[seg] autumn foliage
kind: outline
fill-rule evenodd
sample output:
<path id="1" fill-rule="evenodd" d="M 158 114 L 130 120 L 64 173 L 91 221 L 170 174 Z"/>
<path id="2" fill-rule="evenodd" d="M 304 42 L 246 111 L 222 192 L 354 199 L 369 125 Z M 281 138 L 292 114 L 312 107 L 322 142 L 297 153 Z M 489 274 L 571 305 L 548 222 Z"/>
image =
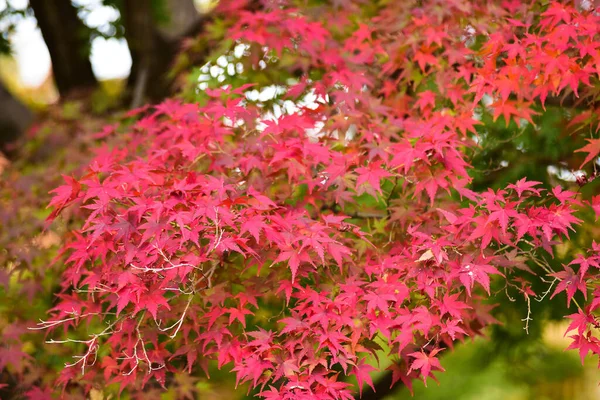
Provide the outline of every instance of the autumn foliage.
<path id="1" fill-rule="evenodd" d="M 82 212 L 56 262 L 65 265 L 59 299 L 47 318 L 34 327 L 46 334 L 50 346 L 78 342 L 81 350 L 57 380 L 62 387 L 76 380 L 90 386 L 102 382 L 119 382 L 122 388 L 141 389 L 150 382 L 166 385 L 176 371 L 208 371 L 210 362 L 234 371 L 239 383 L 248 383 L 265 399 L 350 399 L 372 382 L 373 364 L 366 362 L 383 349 L 394 359 L 392 380 L 410 387 L 412 379 L 428 380 L 444 370 L 438 356 L 455 343 L 480 334 L 494 320 L 489 299 L 493 282 L 529 302 L 564 294 L 572 310 L 568 335 L 582 358 L 590 352 L 600 357 L 599 323 L 595 316 L 600 303 L 600 244 L 591 241 L 557 271 L 544 262 L 580 228 L 585 212 L 600 214 L 600 196 L 589 197 L 572 188 L 550 187 L 523 177 L 497 190 L 472 188 L 472 157 L 487 132 L 488 115 L 515 131 L 536 126 L 541 117 L 561 101 L 570 111 L 569 133 L 587 144 L 575 153 L 582 172 L 578 185 L 593 184 L 600 146 L 598 135 L 600 55 L 600 15 L 592 2 L 524 1 L 408 1 L 363 3 L 345 0 L 330 2 L 265 1 L 249 9 L 244 2 L 221 2 L 216 11 L 233 45 L 244 44 L 246 68 L 281 70 L 296 77 L 277 83 L 282 90 L 276 108 L 248 99 L 245 93 L 260 86 L 253 83 L 207 88 L 202 103 L 189 103 L 176 99 L 131 112 L 137 122 L 103 130 L 110 143 L 99 148 L 94 159 L 80 175 L 64 176 L 64 184 L 53 191 L 51 222 L 69 209 Z M 533 291 L 532 281 L 546 280 L 546 291 Z M 357 389 L 347 382 L 348 375 L 357 378 Z"/>

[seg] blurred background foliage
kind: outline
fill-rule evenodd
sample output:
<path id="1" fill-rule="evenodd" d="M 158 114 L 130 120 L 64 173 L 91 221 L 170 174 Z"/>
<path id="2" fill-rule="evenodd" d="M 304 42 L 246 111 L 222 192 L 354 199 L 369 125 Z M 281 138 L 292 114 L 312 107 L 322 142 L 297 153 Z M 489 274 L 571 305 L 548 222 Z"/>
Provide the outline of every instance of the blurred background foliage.
<path id="1" fill-rule="evenodd" d="M 101 81 L 61 90 L 52 74 L 38 87 L 25 87 L 18 77 L 18 66 L 11 55 L 11 33 L 22 18 L 33 18 L 35 11 L 29 5 L 14 7 L 12 2 L 6 2 L 0 14 L 0 80 L 12 95 L 36 114 L 29 127 L 0 160 L 0 349 L 0 398 L 49 398 L 39 386 L 50 385 L 76 348 L 44 344 L 44 334 L 28 330 L 54 304 L 62 263 L 54 263 L 63 234 L 78 217 L 76 209 L 45 230 L 44 220 L 48 214 L 49 191 L 62 183 L 61 174 L 74 174 L 92 158 L 95 146 L 111 146 L 130 119 L 124 114 L 130 107 L 169 96 L 200 103 L 207 101 L 206 89 L 229 85 L 236 87 L 249 83 L 257 84 L 246 92 L 246 101 L 259 103 L 267 112 L 276 116 L 294 108 L 294 102 L 283 98 L 286 86 L 298 81 L 298 72 L 289 69 L 289 53 L 279 58 L 268 52 L 226 39 L 227 21 L 211 14 L 214 2 L 197 0 L 193 5 L 197 11 L 191 24 L 201 24 L 187 33 L 178 33 L 164 43 L 135 45 L 134 27 L 127 28 L 126 12 L 132 7 L 152 20 L 151 29 L 167 38 L 170 24 L 184 1 L 152 0 L 133 2 L 125 0 L 104 0 L 101 4 L 117 11 L 118 17 L 97 26 L 80 25 L 85 59 L 89 57 L 89 45 L 95 37 L 124 38 L 129 42 L 133 63 L 130 78 Z M 413 399 L 501 400 L 579 400 L 600 398 L 598 367 L 589 361 L 582 367 L 577 353 L 563 351 L 569 343 L 563 336 L 566 324 L 562 316 L 568 314 L 564 294 L 528 303 L 497 281 L 490 304 L 496 304 L 495 317 L 502 323 L 489 329 L 486 337 L 458 345 L 442 358 L 446 372 L 437 374 L 441 385 L 415 383 Z M 480 117 L 485 123 L 474 139 L 480 144 L 471 154 L 474 190 L 498 189 L 521 178 L 543 182 L 546 188 L 558 185 L 581 192 L 585 198 L 599 192 L 600 179 L 581 187 L 576 183 L 581 155 L 573 156 L 573 151 L 584 146 L 583 139 L 567 124 L 577 110 L 554 105 L 541 110 L 533 124 L 506 124 L 502 118 L 494 122 L 489 112 L 482 108 Z M 167 399 L 195 398 L 210 399 L 252 398 L 245 387 L 235 389 L 234 375 L 210 365 L 210 381 L 198 370 L 178 373 L 165 390 L 149 386 L 143 397 Z M 555 257 L 542 260 L 551 267 L 557 266 L 600 235 L 594 216 L 589 212 L 578 216 L 586 221 L 568 244 L 557 249 Z M 159 94 L 145 89 L 136 61 L 149 55 L 160 59 L 162 45 L 175 47 L 166 67 L 157 64 L 150 68 L 165 82 Z M 86 397 L 94 400 L 117 397 L 118 385 L 94 388 Z M 93 3 L 78 1 L 71 4 L 83 20 Z M 402 388 L 384 397 L 389 400 L 411 398 L 408 389 Z M 551 281 L 540 281 L 532 288 L 539 296 L 548 290 Z M 113 134 L 103 126 L 118 123 L 122 124 Z M 532 319 L 524 330 L 528 311 Z M 296 101 L 315 102 L 308 96 Z M 124 391 L 123 399 L 136 397 Z M 384 367 L 392 361 L 380 358 Z"/>

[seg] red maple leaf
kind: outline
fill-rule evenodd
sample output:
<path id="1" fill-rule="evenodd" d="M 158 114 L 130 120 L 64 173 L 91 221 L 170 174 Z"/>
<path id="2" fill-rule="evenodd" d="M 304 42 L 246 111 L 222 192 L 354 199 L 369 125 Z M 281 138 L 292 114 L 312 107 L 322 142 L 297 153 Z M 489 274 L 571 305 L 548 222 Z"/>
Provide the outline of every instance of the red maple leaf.
<path id="1" fill-rule="evenodd" d="M 589 143 L 585 146 L 580 149 L 574 151 L 579 152 L 588 153 L 585 159 L 579 168 L 581 169 L 585 165 L 596 157 L 597 157 L 600 152 L 600 139 L 586 139 Z"/>
<path id="2" fill-rule="evenodd" d="M 566 291 L 567 295 L 567 306 L 569 306 L 572 299 L 577 291 L 580 290 L 587 299 L 587 290 L 586 283 L 578 273 L 568 266 L 565 266 L 563 271 L 558 272 L 551 275 L 560 280 L 555 289 L 551 297 L 552 298 L 562 291 Z"/>
<path id="3" fill-rule="evenodd" d="M 409 356 L 415 359 L 411 364 L 409 371 L 415 370 L 419 370 L 425 386 L 428 384 L 426 382 L 428 377 L 435 379 L 434 375 L 432 374 L 432 370 L 444 371 L 444 369 L 441 365 L 438 359 L 435 357 L 442 349 L 438 348 L 433 350 L 428 354 L 423 351 L 410 353 Z"/>

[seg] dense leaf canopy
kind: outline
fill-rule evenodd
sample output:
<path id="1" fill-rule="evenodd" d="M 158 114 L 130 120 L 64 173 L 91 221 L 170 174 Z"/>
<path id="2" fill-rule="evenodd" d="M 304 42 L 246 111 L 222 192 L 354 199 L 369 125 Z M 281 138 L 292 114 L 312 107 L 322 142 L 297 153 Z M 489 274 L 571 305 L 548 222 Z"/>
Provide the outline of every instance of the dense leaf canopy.
<path id="1" fill-rule="evenodd" d="M 79 350 L 56 382 L 64 387 L 76 382 L 89 388 L 101 382 L 119 382 L 122 389 L 137 390 L 152 382 L 166 385 L 177 371 L 208 370 L 212 362 L 234 371 L 239 383 L 246 383 L 265 399 L 350 399 L 372 383 L 372 359 L 383 350 L 393 358 L 393 381 L 410 387 L 413 378 L 427 381 L 441 370 L 440 352 L 496 323 L 490 302 L 498 293 L 521 298 L 527 305 L 565 293 L 572 350 L 600 355 L 596 310 L 600 305 L 600 245 L 587 230 L 600 212 L 600 196 L 594 196 L 598 153 L 598 80 L 600 73 L 600 15 L 591 1 L 431 1 L 371 2 L 341 0 L 329 2 L 306 1 L 220 2 L 201 42 L 218 42 L 220 52 L 204 71 L 221 69 L 198 87 L 200 71 L 180 97 L 132 111 L 121 125 L 108 127 L 95 137 L 103 142 L 90 163 L 53 192 L 51 221 L 66 212 L 73 221 L 57 263 L 65 266 L 58 302 L 36 328 L 47 333 L 50 346 L 75 343 Z M 577 170 L 574 183 L 559 182 L 560 171 Z M 523 175 L 525 163 L 537 165 L 535 174 Z M 528 330 L 531 317 L 525 308 L 522 323 Z M 350 375 L 358 380 L 356 389 L 346 378 Z"/>

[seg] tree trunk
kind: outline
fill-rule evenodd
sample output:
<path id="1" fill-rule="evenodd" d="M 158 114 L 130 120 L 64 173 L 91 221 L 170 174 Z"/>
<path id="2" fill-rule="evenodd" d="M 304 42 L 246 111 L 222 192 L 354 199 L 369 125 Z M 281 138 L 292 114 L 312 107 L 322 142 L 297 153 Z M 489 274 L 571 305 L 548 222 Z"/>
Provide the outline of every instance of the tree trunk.
<path id="1" fill-rule="evenodd" d="M 132 59 L 132 66 L 127 85 L 130 91 L 132 107 L 138 107 L 148 98 L 152 101 L 157 101 L 166 96 L 169 90 L 169 84 L 164 76 L 175 54 L 174 50 L 158 31 L 153 17 L 152 0 L 125 0 L 122 12 L 123 23 L 125 27 L 125 33 Z"/>
<path id="2" fill-rule="evenodd" d="M 33 116 L 30 110 L 24 105 L 12 96 L 0 80 L 0 150 L 10 155 L 11 151 L 10 145 L 20 137 L 32 122 Z"/>
<path id="3" fill-rule="evenodd" d="M 86 27 L 77 15 L 77 11 L 72 5 L 70 0 L 29 0 L 30 5 L 33 10 L 45 42 L 48 48 L 51 57 L 53 73 L 56 85 L 61 96 L 66 96 L 79 89 L 87 89 L 96 86 L 96 81 L 92 69 L 87 49 L 89 45 L 89 38 L 86 34 Z"/>
<path id="4" fill-rule="evenodd" d="M 171 83 L 167 77 L 169 69 L 179 49 L 180 42 L 184 37 L 188 36 L 191 29 L 201 18 L 194 6 L 192 0 L 169 0 L 165 1 L 169 19 L 167 24 L 160 25 L 155 21 L 152 6 L 153 0 L 124 0 L 122 14 L 126 37 L 132 57 L 132 67 L 128 82 L 132 107 L 136 107 L 148 100 L 152 102 L 158 102 L 171 93 Z"/>
<path id="5" fill-rule="evenodd" d="M 172 93 L 172 82 L 168 75 L 169 70 L 175 60 L 183 39 L 199 35 L 205 28 L 206 24 L 212 20 L 213 14 L 199 14 L 194 7 L 193 0 L 163 0 L 168 14 L 168 23 L 158 25 L 154 18 L 153 0 L 123 0 L 121 12 L 126 37 L 132 57 L 132 67 L 128 83 L 128 88 L 132 107 L 138 107 L 147 101 L 158 102 Z M 241 8 L 249 10 L 255 10 L 262 7 L 260 0 L 236 0 Z M 209 52 L 194 61 L 201 64 Z"/>

